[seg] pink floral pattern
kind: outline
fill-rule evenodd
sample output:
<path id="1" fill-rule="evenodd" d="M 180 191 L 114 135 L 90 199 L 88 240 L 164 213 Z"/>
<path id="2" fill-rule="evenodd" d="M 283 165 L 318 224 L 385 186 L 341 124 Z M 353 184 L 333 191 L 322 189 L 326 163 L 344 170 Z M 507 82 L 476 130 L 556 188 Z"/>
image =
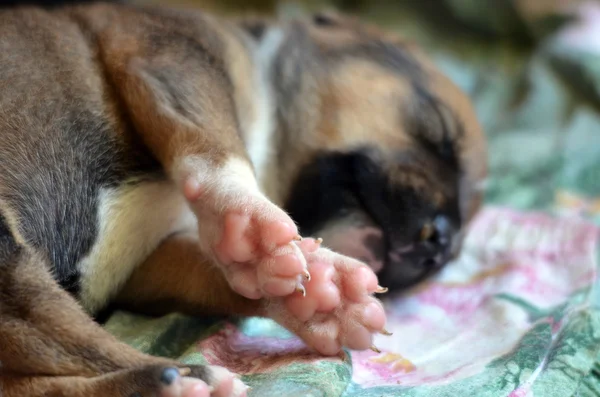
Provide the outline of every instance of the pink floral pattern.
<path id="1" fill-rule="evenodd" d="M 579 290 L 590 287 L 596 279 L 595 246 L 599 231 L 594 225 L 571 218 L 556 218 L 540 214 L 526 214 L 500 209 L 487 209 L 474 223 L 460 259 L 448 267 L 435 279 L 409 296 L 391 297 L 386 303 L 388 310 L 388 328 L 398 336 L 391 339 L 379 335 L 374 342 L 384 351 L 380 355 L 369 352 L 353 353 L 354 381 L 364 386 L 441 384 L 471 376 L 485 370 L 487 364 L 515 348 L 537 320 L 532 317 L 527 308 L 514 303 L 521 300 L 539 310 L 548 309 L 566 302 Z M 559 332 L 561 323 L 548 318 L 554 332 Z M 514 396 L 527 395 L 523 388 Z M 498 297 L 510 296 L 509 301 Z"/>

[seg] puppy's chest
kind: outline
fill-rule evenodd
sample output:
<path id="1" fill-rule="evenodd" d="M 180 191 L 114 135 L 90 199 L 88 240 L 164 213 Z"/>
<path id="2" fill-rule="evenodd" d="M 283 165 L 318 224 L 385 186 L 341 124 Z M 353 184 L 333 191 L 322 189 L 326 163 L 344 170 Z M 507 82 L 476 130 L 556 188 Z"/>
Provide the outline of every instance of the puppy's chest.
<path id="1" fill-rule="evenodd" d="M 158 246 L 166 238 L 173 233 L 196 230 L 197 226 L 196 218 L 189 209 L 184 199 L 171 182 L 165 180 L 130 184 L 123 184 L 115 188 L 101 190 L 98 199 L 97 215 L 98 233 L 91 250 L 77 265 L 80 275 L 80 299 L 85 308 L 91 312 L 101 308 L 126 281 L 135 267 L 142 263 Z"/>

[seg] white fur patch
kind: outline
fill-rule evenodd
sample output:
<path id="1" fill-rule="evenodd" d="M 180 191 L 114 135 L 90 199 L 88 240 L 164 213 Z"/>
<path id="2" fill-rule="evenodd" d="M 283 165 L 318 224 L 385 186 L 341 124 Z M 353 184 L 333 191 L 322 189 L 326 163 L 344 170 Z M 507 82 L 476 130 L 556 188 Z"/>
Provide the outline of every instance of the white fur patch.
<path id="1" fill-rule="evenodd" d="M 174 177 L 183 188 L 189 178 L 195 178 L 199 185 L 202 186 L 202 190 L 214 192 L 212 194 L 217 197 L 231 196 L 241 192 L 248 193 L 260 193 L 259 187 L 255 176 L 252 169 L 246 160 L 236 157 L 231 157 L 225 161 L 223 165 L 217 168 L 204 158 L 200 156 L 189 156 L 181 161 L 174 169 Z"/>
<path id="2" fill-rule="evenodd" d="M 176 231 L 189 229 L 194 230 L 197 226 L 196 219 L 189 209 L 184 199 L 173 183 L 166 182 L 151 182 L 132 185 L 124 185 L 116 189 L 102 191 L 99 198 L 98 227 L 98 237 L 89 255 L 80 262 L 79 267 L 81 274 L 81 302 L 88 311 L 93 312 L 103 306 L 123 285 L 136 267 L 142 263 L 160 243 L 166 237 Z"/>
<path id="3" fill-rule="evenodd" d="M 278 28 L 272 28 L 266 34 L 254 52 L 256 88 L 255 107 L 256 113 L 254 122 L 245 133 L 247 140 L 247 149 L 254 167 L 258 181 L 264 181 L 266 170 L 271 160 L 273 153 L 272 137 L 276 126 L 275 115 L 275 108 L 273 99 L 274 95 L 270 82 L 271 68 L 274 58 L 283 41 L 284 35 L 282 30 Z"/>
<path id="4" fill-rule="evenodd" d="M 247 162 L 236 157 L 229 158 L 222 169 L 216 172 L 216 177 L 223 185 L 223 189 L 231 189 L 237 191 L 244 190 L 250 193 L 260 193 L 258 187 L 257 180 Z"/>

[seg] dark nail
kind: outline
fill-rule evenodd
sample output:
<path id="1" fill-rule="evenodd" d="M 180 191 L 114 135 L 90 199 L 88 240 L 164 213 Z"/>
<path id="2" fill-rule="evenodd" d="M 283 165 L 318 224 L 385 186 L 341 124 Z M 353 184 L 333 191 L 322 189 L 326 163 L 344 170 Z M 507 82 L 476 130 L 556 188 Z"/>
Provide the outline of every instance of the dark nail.
<path id="1" fill-rule="evenodd" d="M 175 368 L 166 368 L 162 373 L 160 380 L 162 383 L 168 386 L 172 384 L 179 376 L 179 370 Z"/>

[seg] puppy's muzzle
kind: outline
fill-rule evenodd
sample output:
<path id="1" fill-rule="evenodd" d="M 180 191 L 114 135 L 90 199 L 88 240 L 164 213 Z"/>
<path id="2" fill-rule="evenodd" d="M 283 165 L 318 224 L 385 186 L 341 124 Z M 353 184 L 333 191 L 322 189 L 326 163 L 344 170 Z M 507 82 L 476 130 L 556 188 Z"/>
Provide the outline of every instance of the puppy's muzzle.
<path id="1" fill-rule="evenodd" d="M 440 269 L 453 258 L 458 250 L 457 243 L 459 239 L 458 234 L 458 229 L 454 227 L 447 216 L 443 215 L 437 215 L 432 222 L 425 223 L 415 241 L 406 245 L 395 247 L 392 240 L 387 260 L 386 267 L 393 269 L 394 277 L 395 280 L 403 280 L 400 282 L 406 286 L 414 284 Z"/>

